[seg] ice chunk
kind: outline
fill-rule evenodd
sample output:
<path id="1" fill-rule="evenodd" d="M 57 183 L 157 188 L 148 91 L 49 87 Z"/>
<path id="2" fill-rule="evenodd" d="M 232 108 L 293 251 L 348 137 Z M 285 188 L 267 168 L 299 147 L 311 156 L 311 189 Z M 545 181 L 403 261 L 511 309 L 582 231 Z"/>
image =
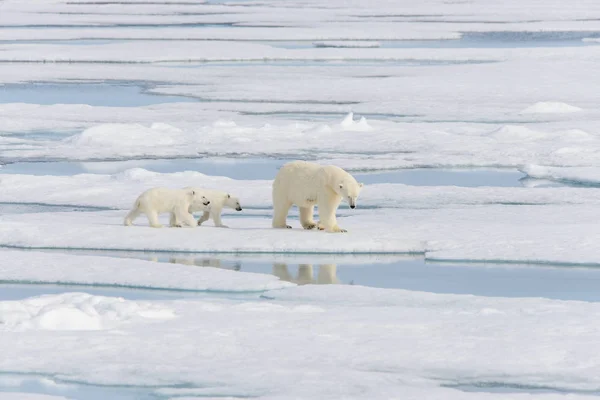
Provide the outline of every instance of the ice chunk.
<path id="1" fill-rule="evenodd" d="M 175 317 L 173 311 L 163 306 L 158 306 L 148 302 L 136 302 L 118 298 L 95 296 L 83 293 L 67 293 L 59 295 L 47 295 L 19 301 L 10 301 L 0 302 L 0 330 L 99 330 L 113 328 L 119 325 L 137 319 L 171 319 Z"/>
<path id="2" fill-rule="evenodd" d="M 353 112 L 349 112 L 340 124 L 344 131 L 356 131 L 360 132 L 373 130 L 367 122 L 366 118 L 362 117 L 358 122 L 355 122 L 353 118 L 354 116 Z"/>
<path id="3" fill-rule="evenodd" d="M 575 112 L 582 111 L 582 109 L 565 103 L 559 102 L 539 102 L 521 111 L 522 114 L 550 113 L 560 114 L 561 113 L 571 113 Z"/>
<path id="4" fill-rule="evenodd" d="M 78 147 L 109 147 L 126 146 L 137 147 L 166 146 L 179 144 L 183 139 L 181 130 L 173 126 L 162 123 L 153 123 L 150 127 L 146 127 L 140 124 L 105 124 L 89 128 L 79 134 L 66 139 L 66 143 L 71 143 Z"/>
<path id="5" fill-rule="evenodd" d="M 596 167 L 550 167 L 530 164 L 522 167 L 520 170 L 531 178 L 585 185 L 600 186 L 600 168 Z"/>

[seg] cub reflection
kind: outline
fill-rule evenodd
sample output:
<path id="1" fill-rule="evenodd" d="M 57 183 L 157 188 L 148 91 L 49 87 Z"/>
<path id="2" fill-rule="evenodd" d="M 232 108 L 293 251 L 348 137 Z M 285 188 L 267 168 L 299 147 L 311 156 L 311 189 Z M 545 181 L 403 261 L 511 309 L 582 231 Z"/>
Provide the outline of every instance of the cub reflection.
<path id="1" fill-rule="evenodd" d="M 288 264 L 284 263 L 273 263 L 272 270 L 272 274 L 282 280 L 295 283 L 300 285 L 311 284 L 337 284 L 341 283 L 337 276 L 337 264 L 320 264 L 316 266 L 317 270 L 315 278 L 315 267 L 311 264 L 299 264 L 297 275 L 293 276 L 289 271 Z M 191 257 L 183 255 L 179 256 L 161 257 L 153 255 L 147 259 L 157 262 L 167 262 L 175 264 L 179 264 L 202 267 L 208 267 L 240 271 L 242 268 L 241 262 L 223 261 L 221 259 L 208 257 L 200 258 Z M 258 271 L 250 267 L 251 272 L 268 273 L 269 264 L 266 265 Z"/>
<path id="2" fill-rule="evenodd" d="M 294 278 L 288 269 L 288 265 L 284 263 L 273 263 L 273 274 L 282 280 L 292 282 L 300 285 L 311 284 L 339 284 L 340 282 L 337 276 L 337 264 L 322 264 L 318 266 L 318 273 L 316 279 L 314 277 L 314 270 L 312 264 L 300 264 L 298 268 L 298 275 Z"/>
<path id="3" fill-rule="evenodd" d="M 233 263 L 229 262 L 225 263 L 220 260 L 215 258 L 199 258 L 177 257 L 170 257 L 169 260 L 170 263 L 174 263 L 186 265 L 205 267 L 211 267 L 215 268 L 228 269 L 238 271 L 242 268 L 240 263 Z"/>

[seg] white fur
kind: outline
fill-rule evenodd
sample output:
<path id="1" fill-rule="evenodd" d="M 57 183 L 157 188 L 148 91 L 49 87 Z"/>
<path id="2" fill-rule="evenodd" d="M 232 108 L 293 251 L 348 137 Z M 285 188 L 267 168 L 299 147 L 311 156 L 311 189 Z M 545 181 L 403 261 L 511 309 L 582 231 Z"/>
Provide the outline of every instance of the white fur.
<path id="1" fill-rule="evenodd" d="M 298 206 L 300 211 L 300 220 L 303 228 L 310 229 L 317 227 L 332 232 L 347 232 L 338 226 L 336 218 L 336 212 L 341 200 L 346 200 L 353 209 L 356 205 L 356 201 L 362 187 L 349 173 L 336 166 L 323 166 L 318 164 L 302 161 L 293 161 L 282 166 L 275 178 L 273 185 L 273 205 L 274 209 L 273 228 L 291 228 L 286 223 L 288 212 L 292 205 Z M 318 206 L 320 220 L 318 224 L 313 221 L 314 205 Z"/>
<path id="2" fill-rule="evenodd" d="M 222 208 L 227 207 L 240 211 L 242 210 L 239 199 L 226 192 L 208 189 L 187 187 L 186 190 L 193 190 L 210 201 L 210 208 L 208 209 L 200 202 L 196 201 L 191 204 L 188 211 L 192 213 L 200 211 L 204 212 L 196 224 L 200 225 L 211 217 L 216 227 L 228 228 L 222 223 L 221 218 Z M 172 219 L 171 223 L 173 223 L 173 218 L 174 214 L 172 214 Z"/>
<path id="3" fill-rule="evenodd" d="M 200 194 L 190 189 L 152 188 L 142 193 L 137 199 L 133 208 L 124 219 L 124 224 L 129 227 L 137 217 L 142 213 L 147 216 L 150 226 L 156 228 L 162 227 L 158 220 L 158 215 L 162 213 L 170 213 L 176 217 L 176 226 L 180 226 L 184 223 L 191 227 L 196 227 L 196 222 L 189 210 L 190 205 L 197 203 L 204 204 L 205 207 L 210 207 L 209 201 Z"/>

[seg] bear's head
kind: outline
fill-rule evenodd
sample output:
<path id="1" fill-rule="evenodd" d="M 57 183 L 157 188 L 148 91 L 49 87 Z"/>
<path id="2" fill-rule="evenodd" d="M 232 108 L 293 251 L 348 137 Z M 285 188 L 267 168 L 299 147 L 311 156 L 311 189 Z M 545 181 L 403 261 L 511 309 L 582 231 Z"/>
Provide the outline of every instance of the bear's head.
<path id="1" fill-rule="evenodd" d="M 237 211 L 242 211 L 242 207 L 241 207 L 239 199 L 236 197 L 234 197 L 229 194 L 227 194 L 225 200 L 224 205 L 231 208 L 235 209 Z"/>
<path id="2" fill-rule="evenodd" d="M 350 179 L 345 179 L 339 183 L 335 189 L 338 195 L 349 204 L 350 208 L 354 209 L 357 203 L 357 199 L 362 188 L 363 184 L 358 182 L 350 176 Z"/>

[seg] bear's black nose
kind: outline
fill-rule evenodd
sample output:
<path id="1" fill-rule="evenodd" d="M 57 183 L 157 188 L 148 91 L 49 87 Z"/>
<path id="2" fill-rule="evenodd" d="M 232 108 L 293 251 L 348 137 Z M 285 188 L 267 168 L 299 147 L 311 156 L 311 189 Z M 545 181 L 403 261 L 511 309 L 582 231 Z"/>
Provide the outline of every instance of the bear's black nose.
<path id="1" fill-rule="evenodd" d="M 353 209 L 357 206 L 354 205 L 350 205 L 350 208 Z"/>
<path id="2" fill-rule="evenodd" d="M 235 209 L 238 211 L 242 211 L 242 209 L 243 208 L 239 207 Z"/>

